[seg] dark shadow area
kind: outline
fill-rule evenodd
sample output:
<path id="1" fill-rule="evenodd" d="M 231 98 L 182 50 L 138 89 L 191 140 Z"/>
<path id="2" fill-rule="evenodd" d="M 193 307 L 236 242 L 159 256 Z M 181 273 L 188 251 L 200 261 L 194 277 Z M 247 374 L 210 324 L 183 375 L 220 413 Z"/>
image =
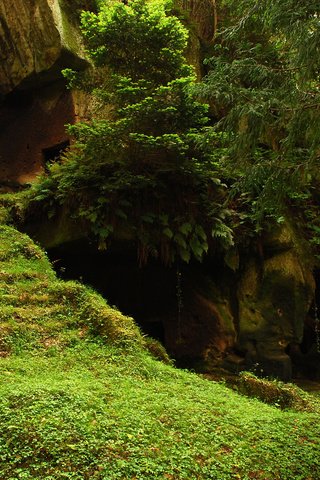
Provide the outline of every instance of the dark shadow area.
<path id="1" fill-rule="evenodd" d="M 70 145 L 70 141 L 66 140 L 55 145 L 49 147 L 42 150 L 43 156 L 44 165 L 46 166 L 50 163 L 55 161 L 59 161 L 60 158 L 63 153 L 67 150 Z"/>
<path id="2" fill-rule="evenodd" d="M 6 96 L 0 106 L 0 182 L 15 182 L 21 185 L 29 184 L 35 177 L 45 169 L 46 164 L 59 158 L 61 154 L 69 145 L 69 138 L 64 125 L 75 123 L 75 111 L 72 94 L 66 89 L 64 81 L 58 81 L 45 86 L 39 86 L 25 90 L 15 90 Z"/>
<path id="3" fill-rule="evenodd" d="M 293 365 L 294 377 L 300 378 L 302 377 L 311 380 L 320 380 L 320 270 L 315 270 L 314 275 L 316 283 L 315 298 L 313 303 L 305 320 L 304 326 L 303 337 L 302 341 L 300 345 L 289 345 L 287 353 L 290 355 Z"/>
<path id="4" fill-rule="evenodd" d="M 172 268 L 166 268 L 159 262 L 155 260 L 150 262 L 147 266 L 139 267 L 137 261 L 136 252 L 123 249 L 116 250 L 98 251 L 96 247 L 84 242 L 79 242 L 53 249 L 48 252 L 50 258 L 56 271 L 61 278 L 79 280 L 85 284 L 90 285 L 102 295 L 103 295 L 111 306 L 115 306 L 125 314 L 133 317 L 145 333 L 165 344 L 165 329 L 161 318 L 167 315 L 171 310 L 176 308 L 176 271 Z"/>

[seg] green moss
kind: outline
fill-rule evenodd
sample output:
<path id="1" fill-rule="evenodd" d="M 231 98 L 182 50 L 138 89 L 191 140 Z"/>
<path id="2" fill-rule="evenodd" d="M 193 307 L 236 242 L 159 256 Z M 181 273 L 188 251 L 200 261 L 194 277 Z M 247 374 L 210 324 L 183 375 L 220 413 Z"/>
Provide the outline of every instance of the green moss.
<path id="1" fill-rule="evenodd" d="M 158 341 L 150 337 L 144 337 L 144 345 L 145 347 L 155 359 L 159 360 L 166 364 L 170 364 L 172 365 L 173 363 L 165 349 L 163 345 Z"/>
<path id="2" fill-rule="evenodd" d="M 294 385 L 275 380 L 269 380 L 258 378 L 254 374 L 247 372 L 241 372 L 239 379 L 236 383 L 237 391 L 250 397 L 254 397 L 259 399 L 266 403 L 274 405 L 282 409 L 290 408 L 296 411 L 300 411 L 319 412 L 319 404 L 313 397 Z"/>
<path id="3" fill-rule="evenodd" d="M 78 328 L 78 338 L 92 338 L 98 336 L 107 342 L 120 343 L 132 346 L 137 345 L 142 345 L 143 341 L 138 328 L 132 320 L 108 306 L 104 300 L 98 294 L 75 282 L 64 282 L 57 279 L 45 254 L 27 235 L 21 233 L 9 226 L 0 225 L 0 290 L 2 294 L 0 300 L 0 318 L 2 322 L 7 322 L 6 327 L 2 329 L 0 337 L 5 352 L 36 348 L 46 350 L 49 338 L 57 343 L 61 340 L 61 333 L 66 340 L 69 329 L 73 334 Z"/>

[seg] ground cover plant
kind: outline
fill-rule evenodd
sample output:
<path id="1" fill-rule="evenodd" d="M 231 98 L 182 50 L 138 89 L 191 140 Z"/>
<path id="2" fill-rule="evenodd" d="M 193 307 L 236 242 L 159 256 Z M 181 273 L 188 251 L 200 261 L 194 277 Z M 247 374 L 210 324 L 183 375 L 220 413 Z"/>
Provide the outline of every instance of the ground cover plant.
<path id="1" fill-rule="evenodd" d="M 243 396 L 223 384 L 206 380 L 194 374 L 157 361 L 148 351 L 160 351 L 153 342 L 145 339 L 132 319 L 123 315 L 92 290 L 78 283 L 58 280 L 44 252 L 25 235 L 5 224 L 21 211 L 18 204 L 5 195 L 0 208 L 0 476 L 2 480 L 58 480 L 62 479 L 133 480 L 161 479 L 182 480 L 210 479 L 217 480 L 317 480 L 320 476 L 319 402 L 290 389 L 290 403 L 277 383 L 264 383 L 253 377 L 247 377 L 245 393 L 269 402 Z M 228 247 L 233 241 L 228 221 L 233 214 L 224 205 L 227 188 L 220 177 L 221 137 L 207 127 L 207 107 L 197 102 L 190 92 L 195 83 L 182 55 L 187 33 L 176 18 L 167 16 L 163 6 L 151 9 L 139 1 L 129 7 L 121 3 L 101 15 L 87 13 L 83 17 L 83 26 L 95 66 L 114 70 L 105 85 L 87 84 L 87 89 L 95 92 L 104 105 L 114 105 L 113 116 L 100 122 L 72 127 L 77 143 L 61 164 L 55 164 L 34 190 L 34 199 L 50 213 L 61 204 L 78 218 L 85 220 L 103 245 L 116 230 L 129 223 L 135 239 L 140 241 L 140 260 L 145 261 L 152 252 L 169 262 L 177 256 L 186 261 L 192 256 L 199 260 L 209 248 L 209 240 Z M 119 19 L 127 29 L 136 28 L 134 38 L 144 42 L 151 24 L 160 51 L 144 48 L 142 59 L 127 55 L 128 42 L 123 42 L 123 31 L 118 30 Z M 266 144 L 249 159 L 267 160 L 271 149 Z M 80 80 L 69 71 L 68 78 L 83 87 Z M 211 91 L 214 78 L 207 81 Z M 311 14 L 315 24 L 318 17 Z"/>
<path id="2" fill-rule="evenodd" d="M 13 228 L 2 224 L 0 228 L 0 330 L 1 336 L 0 381 L 0 479 L 24 479 L 131 479 L 293 479 L 316 480 L 320 476 L 318 415 L 320 407 L 317 401 L 307 402 L 305 411 L 278 409 L 276 399 L 273 405 L 266 405 L 258 400 L 244 397 L 221 384 L 203 379 L 192 373 L 178 370 L 153 358 L 145 347 L 146 343 L 133 321 L 107 305 L 98 294 L 75 282 L 64 282 L 57 279 L 43 251 L 26 236 Z"/>

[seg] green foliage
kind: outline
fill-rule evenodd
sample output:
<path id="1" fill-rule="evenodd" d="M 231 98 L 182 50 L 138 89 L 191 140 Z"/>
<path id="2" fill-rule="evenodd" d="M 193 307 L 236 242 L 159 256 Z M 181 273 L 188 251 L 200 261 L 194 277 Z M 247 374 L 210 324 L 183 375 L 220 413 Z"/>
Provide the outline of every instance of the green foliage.
<path id="1" fill-rule="evenodd" d="M 177 256 L 188 262 L 192 255 L 199 261 L 208 250 L 210 244 L 226 248 L 233 242 L 231 229 L 227 224 L 228 210 L 224 208 L 225 186 L 221 184 L 217 159 L 222 151 L 217 140 L 215 152 L 204 138 L 209 131 L 206 105 L 195 100 L 190 91 L 194 83 L 190 67 L 186 65 L 183 51 L 186 45 L 187 32 L 178 19 L 166 13 L 164 6 L 137 0 L 126 6 L 121 3 L 101 9 L 99 14 L 85 12 L 82 17 L 84 34 L 87 42 L 89 55 L 96 66 L 96 72 L 107 72 L 106 77 L 98 74 L 88 82 L 87 74 L 82 77 L 69 70 L 64 73 L 72 84 L 95 93 L 103 104 L 112 106 L 112 114 L 107 118 L 71 126 L 70 131 L 76 140 L 61 164 L 52 164 L 49 177 L 42 179 L 34 189 L 34 199 L 51 209 L 51 204 L 57 201 L 68 209 L 73 216 L 83 219 L 91 230 L 99 239 L 101 249 L 112 235 L 128 237 L 137 242 L 140 262 L 146 262 L 149 255 L 160 256 L 164 262 L 171 263 Z"/>
<path id="2" fill-rule="evenodd" d="M 110 347 L 84 342 L 71 348 L 43 357 L 35 355 L 14 356 L 0 361 L 0 373 L 6 380 L 0 386 L 0 474 L 2 479 L 55 480 L 66 478 L 78 480 L 95 478 L 99 480 L 164 479 L 187 480 L 191 478 L 229 480 L 236 478 L 247 480 L 254 478 L 277 480 L 305 479 L 316 480 L 319 475 L 319 428 L 316 414 L 287 411 L 282 411 L 253 399 L 244 398 L 220 384 L 203 380 L 193 374 L 176 370 L 152 359 L 144 353 L 134 354 Z"/>
<path id="3" fill-rule="evenodd" d="M 244 398 L 221 384 L 204 380 L 195 374 L 177 370 L 154 359 L 146 350 L 168 362 L 168 357 L 155 341 L 142 337 L 133 321 L 108 306 L 100 296 L 78 283 L 58 281 L 45 254 L 30 238 L 11 227 L 0 225 L 0 232 L 0 386 L 0 478 L 4 480 L 92 480 L 170 479 L 174 480 L 205 479 L 231 480 L 237 478 L 279 480 L 304 479 L 317 480 L 320 474 L 319 451 L 319 400 L 294 392 L 295 399 L 303 398 L 304 404 L 287 404 L 292 410 L 283 411 L 254 399 Z M 184 224 L 181 231 L 191 235 L 190 224 Z M 280 395 L 269 396 L 277 408 Z"/>
<path id="4" fill-rule="evenodd" d="M 152 356 L 154 358 L 161 361 L 166 364 L 170 365 L 174 364 L 173 360 L 171 360 L 167 352 L 164 347 L 159 341 L 154 339 L 155 338 L 147 337 L 147 335 L 144 339 L 144 346 L 147 350 Z"/>
<path id="5" fill-rule="evenodd" d="M 313 205 L 314 191 L 319 185 L 319 138 L 320 118 L 319 111 L 320 99 L 319 84 L 320 64 L 319 60 L 320 42 L 319 1 L 306 2 L 289 0 L 237 1 L 223 1 L 225 20 L 216 44 L 213 57 L 207 61 L 209 72 L 198 91 L 200 95 L 210 101 L 217 120 L 216 128 L 229 134 L 229 147 L 225 166 L 226 172 L 237 196 L 246 195 L 253 206 L 249 216 L 259 223 L 289 215 L 288 207 L 304 211 L 306 195 Z"/>
<path id="6" fill-rule="evenodd" d="M 22 190 L 15 193 L 4 193 L 0 194 L 0 224 L 11 223 L 18 223 L 23 221 L 24 213 L 27 205 L 29 201 L 29 190 Z"/>
<path id="7" fill-rule="evenodd" d="M 88 53 L 96 66 L 106 66 L 116 73 L 130 78 L 134 81 L 140 79 L 149 80 L 157 84 L 165 84 L 180 74 L 184 74 L 190 70 L 184 63 L 183 52 L 187 43 L 187 31 L 176 17 L 165 14 L 164 5 L 152 3 L 148 5 L 145 1 L 136 0 L 127 5 L 118 2 L 111 8 L 107 5 L 101 8 L 99 15 L 87 12 L 82 14 L 82 30 L 88 46 Z"/>

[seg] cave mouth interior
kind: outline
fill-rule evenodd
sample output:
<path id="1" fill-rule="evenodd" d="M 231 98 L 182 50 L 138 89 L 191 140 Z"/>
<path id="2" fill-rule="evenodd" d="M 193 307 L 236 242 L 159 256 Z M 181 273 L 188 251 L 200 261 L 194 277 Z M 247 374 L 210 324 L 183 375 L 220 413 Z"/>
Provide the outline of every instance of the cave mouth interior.
<path id="1" fill-rule="evenodd" d="M 58 144 L 42 149 L 42 153 L 44 166 L 47 170 L 48 165 L 51 163 L 59 160 L 64 152 L 67 150 L 70 145 L 70 141 L 66 140 Z"/>
<path id="2" fill-rule="evenodd" d="M 141 329 L 143 333 L 160 341 L 175 358 L 180 360 L 171 349 L 170 344 L 167 320 L 172 318 L 172 311 L 176 314 L 178 305 L 177 292 L 177 266 L 166 267 L 158 260 L 150 260 L 146 266 L 139 267 L 135 248 L 133 244 L 119 244 L 105 251 L 99 251 L 94 243 L 86 241 L 71 242 L 49 250 L 48 255 L 59 277 L 68 280 L 76 280 L 91 286 L 105 298 L 109 305 L 117 307 L 124 314 L 133 317 Z M 316 350 L 317 342 L 315 330 L 315 304 L 313 304 L 305 322 L 303 339 L 300 345 L 290 344 L 286 350 L 292 360 L 295 378 L 299 377 L 313 379 L 320 379 L 320 353 Z M 319 309 L 318 315 L 320 319 L 320 271 L 316 271 L 315 276 L 317 286 L 315 299 Z"/>
<path id="3" fill-rule="evenodd" d="M 158 340 L 165 345 L 165 330 L 162 318 L 171 311 L 177 309 L 176 282 L 176 269 L 167 267 L 155 260 L 148 262 L 147 266 L 139 267 L 135 250 L 125 249 L 98 251 L 95 245 L 85 242 L 73 242 L 49 250 L 48 255 L 59 277 L 68 280 L 76 280 L 91 286 L 105 298 L 109 305 L 117 307 L 124 314 L 133 317 L 144 333 Z"/>

